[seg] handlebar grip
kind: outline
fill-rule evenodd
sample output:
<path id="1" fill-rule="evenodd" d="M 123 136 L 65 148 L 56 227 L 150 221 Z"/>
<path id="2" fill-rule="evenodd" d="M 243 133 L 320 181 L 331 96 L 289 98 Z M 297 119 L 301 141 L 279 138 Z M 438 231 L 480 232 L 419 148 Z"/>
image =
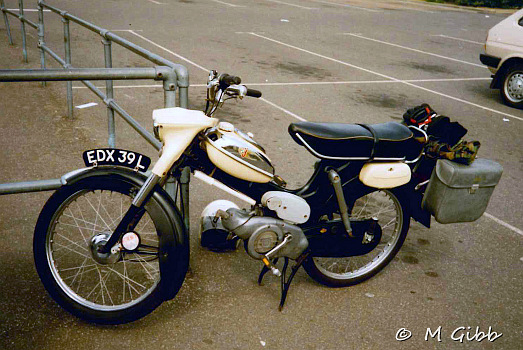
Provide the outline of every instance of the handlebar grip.
<path id="1" fill-rule="evenodd" d="M 252 97 L 259 98 L 262 96 L 262 92 L 254 89 L 251 89 L 247 88 L 247 91 L 246 96 Z"/>
<path id="2" fill-rule="evenodd" d="M 237 76 L 233 76 L 228 74 L 222 74 L 219 79 L 220 84 L 222 84 L 228 86 L 238 84 L 242 83 L 241 82 L 241 78 Z"/>

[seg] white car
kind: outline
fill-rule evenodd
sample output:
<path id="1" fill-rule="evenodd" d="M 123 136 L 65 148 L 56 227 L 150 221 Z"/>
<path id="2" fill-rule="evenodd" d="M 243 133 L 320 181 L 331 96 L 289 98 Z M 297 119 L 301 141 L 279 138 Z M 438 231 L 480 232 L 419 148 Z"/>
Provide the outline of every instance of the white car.
<path id="1" fill-rule="evenodd" d="M 518 108 L 523 109 L 523 8 L 491 28 L 488 33 L 485 45 L 485 53 L 480 55 L 481 62 L 486 65 L 494 75 L 490 87 L 494 89 L 500 89 L 501 95 L 506 104 Z"/>

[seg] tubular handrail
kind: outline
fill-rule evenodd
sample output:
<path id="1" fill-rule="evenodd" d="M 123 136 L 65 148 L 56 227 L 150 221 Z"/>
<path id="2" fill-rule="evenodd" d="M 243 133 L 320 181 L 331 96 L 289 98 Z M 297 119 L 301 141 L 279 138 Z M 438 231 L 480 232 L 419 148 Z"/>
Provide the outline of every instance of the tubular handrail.
<path id="1" fill-rule="evenodd" d="M 113 86 L 112 77 L 113 73 L 111 46 L 113 42 L 146 59 L 158 65 L 173 70 L 168 75 L 168 79 L 162 79 L 164 83 L 164 107 L 174 107 L 176 103 L 176 88 L 179 88 L 179 103 L 180 107 L 188 108 L 188 98 L 189 76 L 186 67 L 180 64 L 176 64 L 137 45 L 105 29 L 51 5 L 42 0 L 38 0 L 38 25 L 25 17 L 23 0 L 19 0 L 19 13 L 5 8 L 4 0 L 0 0 L 0 9 L 3 13 L 6 26 L 9 43 L 13 43 L 7 14 L 13 16 L 20 20 L 22 24 L 23 52 L 25 61 L 27 62 L 25 23 L 38 30 L 38 47 L 40 51 L 42 72 L 34 71 L 24 77 L 18 73 L 16 80 L 7 80 L 13 79 L 15 72 L 3 75 L 0 79 L 2 81 L 42 81 L 45 87 L 46 78 L 52 75 L 45 75 L 46 65 L 45 58 L 46 54 L 62 65 L 71 79 L 57 79 L 67 81 L 67 99 L 68 117 L 73 118 L 73 103 L 72 80 L 79 80 L 105 102 L 107 106 L 109 138 L 108 142 L 110 147 L 115 147 L 115 131 L 114 112 L 118 113 L 136 129 L 139 124 L 118 105 L 113 99 Z M 106 94 L 90 82 L 77 75 L 80 71 L 72 67 L 69 25 L 71 21 L 101 36 L 104 47 L 105 65 L 106 70 L 96 69 L 97 73 L 102 75 L 106 81 Z M 44 9 L 59 15 L 62 19 L 64 31 L 65 60 L 45 43 Z M 157 147 L 156 143 L 151 141 L 150 132 L 145 135 L 140 131 L 138 132 L 150 143 Z M 125 79 L 134 79 L 131 75 Z"/>
<path id="2" fill-rule="evenodd" d="M 173 68 L 177 74 L 178 87 L 188 87 L 189 85 L 188 72 L 186 67 L 180 64 L 176 64 L 137 45 L 111 32 L 71 14 L 70 13 L 59 9 L 46 3 L 42 0 L 38 0 L 38 4 L 44 8 L 48 9 L 64 18 L 80 25 L 85 28 L 98 34 L 104 38 L 118 44 L 127 49 L 156 64 L 168 66 Z"/>
<path id="3" fill-rule="evenodd" d="M 8 16 L 12 16 L 21 21 L 24 60 L 27 62 L 25 23 L 38 31 L 38 47 L 40 51 L 41 70 L 0 70 L 0 82 L 19 81 L 41 81 L 45 87 L 45 81 L 66 81 L 67 87 L 67 104 L 69 117 L 73 116 L 72 80 L 80 81 L 101 99 L 107 107 L 109 138 L 109 147 L 115 147 L 115 141 L 114 112 L 118 114 L 129 124 L 148 142 L 159 151 L 162 144 L 123 109 L 113 98 L 113 80 L 138 79 L 151 79 L 163 81 L 164 94 L 164 107 L 176 107 L 176 88 L 179 92 L 179 106 L 188 108 L 188 98 L 189 76 L 187 68 L 182 65 L 174 63 L 135 44 L 107 30 L 48 4 L 42 0 L 38 0 L 38 24 L 25 18 L 23 0 L 18 0 L 19 8 L 19 13 L 5 8 L 4 0 L 0 0 L 0 9 L 3 14 L 9 44 L 13 44 Z M 105 68 L 74 68 L 72 64 L 69 27 L 70 21 L 102 36 L 104 48 Z M 65 60 L 45 44 L 44 8 L 62 17 L 64 33 Z M 113 42 L 155 64 L 154 68 L 113 68 L 111 46 Z M 0 184 L 0 195 L 6 194 L 53 190 L 63 185 L 59 179 Z M 182 196 L 185 203 L 189 203 L 188 188 L 189 176 L 186 168 L 180 180 Z M 64 69 L 46 69 L 46 54 L 59 63 Z M 105 93 L 89 80 L 106 80 L 106 89 Z M 175 188 L 172 183 L 167 183 L 166 188 L 168 193 L 174 196 Z M 188 207 L 183 210 L 187 214 L 184 218 L 188 228 Z"/>

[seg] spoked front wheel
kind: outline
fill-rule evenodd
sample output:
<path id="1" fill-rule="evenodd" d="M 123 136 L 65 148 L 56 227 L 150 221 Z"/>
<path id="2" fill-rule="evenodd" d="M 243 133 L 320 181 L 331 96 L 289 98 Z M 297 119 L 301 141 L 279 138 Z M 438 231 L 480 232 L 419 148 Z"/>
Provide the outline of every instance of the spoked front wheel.
<path id="1" fill-rule="evenodd" d="M 339 258 L 311 257 L 303 264 L 308 275 L 318 282 L 333 287 L 342 287 L 356 284 L 364 281 L 373 276 L 386 266 L 395 256 L 405 240 L 409 227 L 410 217 L 406 211 L 406 207 L 396 194 L 389 190 L 376 190 L 358 198 L 353 203 L 350 215 L 351 219 L 365 219 L 376 218 L 382 230 L 382 236 L 380 242 L 375 249 L 365 255 Z"/>
<path id="2" fill-rule="evenodd" d="M 100 253 L 97 248 L 105 243 L 129 207 L 139 187 L 117 176 L 107 175 L 86 178 L 56 191 L 43 208 L 35 228 L 34 245 L 34 255 L 36 268 L 45 287 L 52 297 L 64 308 L 75 315 L 90 322 L 113 324 L 131 322 L 151 312 L 164 300 L 160 292 L 159 233 L 167 227 L 172 227 L 169 216 L 153 196 L 145 206 L 145 213 L 133 231 L 128 236 L 127 247 L 132 250 L 123 249 L 126 244 L 119 244 L 107 254 Z M 186 275 L 183 271 L 179 275 Z"/>

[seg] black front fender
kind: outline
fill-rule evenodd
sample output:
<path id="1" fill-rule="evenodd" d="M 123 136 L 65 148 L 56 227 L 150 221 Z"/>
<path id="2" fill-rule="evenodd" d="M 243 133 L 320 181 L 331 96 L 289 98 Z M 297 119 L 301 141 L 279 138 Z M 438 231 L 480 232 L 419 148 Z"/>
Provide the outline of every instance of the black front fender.
<path id="1" fill-rule="evenodd" d="M 179 210 L 170 195 L 161 187 L 157 185 L 154 190 L 152 197 L 158 202 L 169 218 L 170 226 L 159 231 L 159 236 L 160 252 L 159 256 L 161 280 L 160 281 L 160 287 L 165 300 L 174 298 L 182 284 L 188 268 L 189 260 L 189 239 Z M 105 176 L 109 175 L 118 177 L 134 185 L 138 188 L 142 187 L 148 177 L 144 173 L 136 172 L 130 169 L 114 166 L 99 166 L 99 167 L 79 169 L 66 174 L 61 177 L 62 186 L 68 186 L 88 177 Z"/>

